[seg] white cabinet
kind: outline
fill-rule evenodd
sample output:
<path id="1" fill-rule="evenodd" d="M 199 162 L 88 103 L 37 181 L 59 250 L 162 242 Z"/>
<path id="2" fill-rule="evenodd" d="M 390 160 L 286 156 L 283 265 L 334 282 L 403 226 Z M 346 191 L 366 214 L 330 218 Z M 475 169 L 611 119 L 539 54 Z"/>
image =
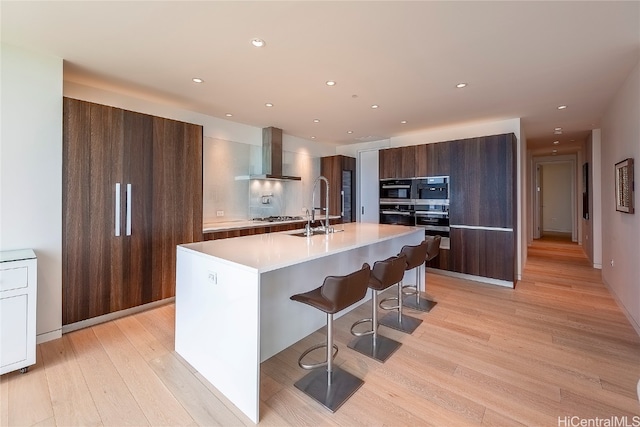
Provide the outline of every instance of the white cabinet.
<path id="1" fill-rule="evenodd" d="M 33 250 L 0 251 L 0 375 L 20 368 L 24 373 L 36 360 L 36 306 L 37 284 L 37 261 Z"/>

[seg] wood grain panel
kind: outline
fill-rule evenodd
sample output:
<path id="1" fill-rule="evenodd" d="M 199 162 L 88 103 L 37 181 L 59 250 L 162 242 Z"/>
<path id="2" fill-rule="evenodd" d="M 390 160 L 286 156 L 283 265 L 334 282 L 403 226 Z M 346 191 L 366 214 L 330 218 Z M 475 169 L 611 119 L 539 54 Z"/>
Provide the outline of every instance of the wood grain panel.
<path id="1" fill-rule="evenodd" d="M 356 159 L 348 156 L 338 155 L 334 156 L 321 157 L 321 175 L 325 176 L 329 181 L 330 190 L 329 207 L 329 215 L 341 215 L 342 199 L 341 193 L 343 186 L 343 171 L 351 171 L 351 218 L 345 218 L 345 221 L 355 221 L 355 217 L 356 207 L 355 203 L 356 173 Z M 322 190 L 321 195 L 321 204 L 325 205 L 326 192 Z"/>
<path id="2" fill-rule="evenodd" d="M 514 232 L 467 229 L 452 228 L 450 234 L 450 256 L 451 270 L 457 272 L 479 276 L 515 282 L 515 240 Z"/>
<path id="3" fill-rule="evenodd" d="M 202 127 L 91 103 L 65 98 L 63 126 L 63 320 L 65 325 L 175 295 L 175 247 L 179 244 L 202 240 Z M 115 237 L 115 183 L 121 183 L 120 225 L 121 236 Z M 132 185 L 132 234 L 126 237 L 127 183 Z"/>
<path id="4" fill-rule="evenodd" d="M 88 270 L 85 266 L 84 256 L 89 249 L 89 242 L 84 231 L 90 227 L 90 217 L 89 186 L 85 184 L 89 181 L 89 158 L 91 129 L 90 128 L 90 114 L 91 108 L 89 103 L 65 98 L 63 104 L 63 183 L 62 187 L 63 207 L 62 245 L 63 251 L 62 276 L 63 284 L 63 324 L 67 324 L 82 318 L 88 318 L 89 302 L 88 288 L 81 285 L 88 282 Z"/>
<path id="5" fill-rule="evenodd" d="M 124 159 L 125 165 L 124 182 L 132 185 L 132 200 L 131 219 L 132 233 L 123 240 L 123 276 L 120 282 L 122 289 L 118 306 L 112 302 L 111 310 L 115 311 L 140 305 L 152 301 L 152 235 L 153 231 L 152 226 L 153 208 L 152 204 L 153 176 L 150 172 L 153 167 L 153 124 L 151 116 L 133 112 L 124 111 Z"/>

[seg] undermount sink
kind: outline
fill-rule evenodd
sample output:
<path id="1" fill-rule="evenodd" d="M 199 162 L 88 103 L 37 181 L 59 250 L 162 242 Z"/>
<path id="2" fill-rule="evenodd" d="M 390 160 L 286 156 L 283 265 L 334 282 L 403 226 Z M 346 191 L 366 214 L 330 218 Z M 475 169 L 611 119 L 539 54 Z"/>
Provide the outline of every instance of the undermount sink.
<path id="1" fill-rule="evenodd" d="M 308 233 L 305 231 L 298 232 L 290 234 L 290 235 L 300 237 L 310 237 L 316 235 L 324 235 L 326 234 L 325 231 L 316 230 L 312 230 L 310 234 L 306 234 Z"/>

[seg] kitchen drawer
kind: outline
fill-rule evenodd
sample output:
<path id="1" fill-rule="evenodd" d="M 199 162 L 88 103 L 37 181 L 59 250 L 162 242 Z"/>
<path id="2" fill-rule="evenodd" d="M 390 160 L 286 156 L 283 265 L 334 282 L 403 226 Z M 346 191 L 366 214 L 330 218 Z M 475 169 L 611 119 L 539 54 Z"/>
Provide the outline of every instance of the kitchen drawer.
<path id="1" fill-rule="evenodd" d="M 12 268 L 6 268 L 0 269 L 0 292 L 16 289 L 24 288 L 28 287 L 28 266 Z"/>

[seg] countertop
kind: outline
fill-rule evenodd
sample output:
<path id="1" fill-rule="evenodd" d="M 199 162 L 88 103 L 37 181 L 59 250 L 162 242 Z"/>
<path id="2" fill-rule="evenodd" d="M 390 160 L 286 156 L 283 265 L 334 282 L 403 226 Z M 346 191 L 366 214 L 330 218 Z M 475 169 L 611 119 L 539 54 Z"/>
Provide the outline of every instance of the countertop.
<path id="1" fill-rule="evenodd" d="M 215 232 L 242 229 L 279 225 L 293 223 L 298 223 L 302 224 L 307 222 L 306 218 L 297 220 L 281 221 L 275 221 L 271 222 L 267 221 L 243 220 L 236 220 L 217 222 L 208 222 L 203 224 L 203 233 L 211 232 Z M 329 220 L 342 218 L 339 216 L 335 216 L 329 215 Z M 320 217 L 316 217 L 316 221 L 320 220 L 324 220 L 324 216 Z"/>
<path id="2" fill-rule="evenodd" d="M 230 239 L 215 240 L 181 245 L 179 247 L 221 260 L 242 268 L 262 273 L 286 267 L 322 257 L 365 246 L 418 232 L 423 232 L 423 228 L 394 225 L 387 225 L 364 223 L 348 223 L 334 226 L 337 232 L 326 235 L 322 234 L 306 237 L 302 237 L 291 235 L 300 231 L 288 231 L 247 236 Z"/>

